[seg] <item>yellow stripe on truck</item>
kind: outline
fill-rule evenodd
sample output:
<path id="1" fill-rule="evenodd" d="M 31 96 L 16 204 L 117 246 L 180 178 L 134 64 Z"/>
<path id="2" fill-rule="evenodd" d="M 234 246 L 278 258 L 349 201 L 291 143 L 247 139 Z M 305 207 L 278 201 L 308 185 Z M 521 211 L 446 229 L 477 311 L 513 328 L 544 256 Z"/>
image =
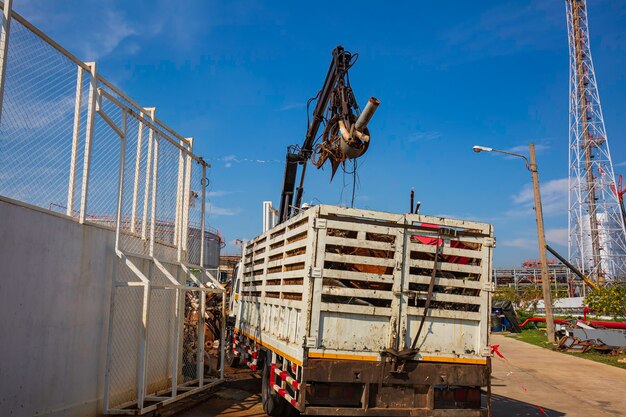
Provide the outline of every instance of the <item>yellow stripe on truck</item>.
<path id="1" fill-rule="evenodd" d="M 488 361 L 485 359 L 458 358 L 439 357 L 433 356 L 423 356 L 421 359 L 422 361 L 435 362 L 459 363 L 468 364 L 476 364 L 485 365 Z"/>
<path id="2" fill-rule="evenodd" d="M 367 355 L 341 354 L 322 352 L 309 352 L 308 357 L 316 359 L 336 359 L 343 360 L 366 361 L 379 361 L 379 356 Z M 424 356 L 419 360 L 429 362 L 452 363 L 484 365 L 488 362 L 486 359 L 456 358 L 433 356 Z M 235 331 L 240 333 L 260 344 L 265 347 L 286 358 L 297 365 L 302 366 L 302 362 L 295 358 L 249 334 L 246 333 L 236 328 Z"/>
<path id="3" fill-rule="evenodd" d="M 302 367 L 302 361 L 299 360 L 270 345 L 251 335 L 244 332 L 239 329 L 235 328 L 235 332 L 238 332 L 260 344 L 266 348 L 271 350 L 281 356 Z"/>
<path id="4" fill-rule="evenodd" d="M 362 355 L 340 354 L 329 353 L 321 352 L 309 352 L 308 357 L 311 358 L 336 359 L 348 360 L 365 361 L 378 361 L 378 356 Z"/>
<path id="5" fill-rule="evenodd" d="M 339 354 L 320 352 L 310 352 L 308 356 L 310 358 L 337 359 L 344 360 L 367 361 L 378 361 L 378 356 L 362 355 Z M 479 364 L 483 365 L 487 363 L 486 359 L 456 358 L 452 358 L 432 356 L 425 356 L 420 359 L 422 361 L 434 362 L 474 364 Z"/>

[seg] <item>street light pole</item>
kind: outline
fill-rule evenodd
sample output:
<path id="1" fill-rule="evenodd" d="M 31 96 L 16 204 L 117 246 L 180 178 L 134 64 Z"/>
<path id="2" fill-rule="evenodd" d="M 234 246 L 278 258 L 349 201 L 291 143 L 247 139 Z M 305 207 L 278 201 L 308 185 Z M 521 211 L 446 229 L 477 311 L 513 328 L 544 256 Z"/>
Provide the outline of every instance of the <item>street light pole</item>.
<path id="1" fill-rule="evenodd" d="M 538 240 L 538 246 L 540 258 L 541 268 L 542 290 L 543 294 L 546 318 L 547 335 L 549 343 L 555 343 L 555 330 L 552 306 L 552 301 L 550 287 L 550 279 L 548 273 L 548 267 L 546 250 L 545 233 L 543 221 L 542 205 L 541 201 L 539 181 L 534 143 L 530 143 L 529 149 L 530 151 L 530 161 L 523 155 L 482 146 L 473 146 L 474 152 L 496 152 L 518 157 L 523 158 L 526 163 L 526 168 L 531 172 L 533 185 L 535 210 Z"/>
<path id="2" fill-rule="evenodd" d="M 552 303 L 550 285 L 550 279 L 548 273 L 548 267 L 546 250 L 545 233 L 543 218 L 539 181 L 534 143 L 530 143 L 529 149 L 530 153 L 530 163 L 529 168 L 531 172 L 533 185 L 535 209 L 536 221 L 537 226 L 538 244 L 541 266 L 542 286 L 546 319 L 547 335 L 549 343 L 555 343 L 555 330 L 552 307 Z"/>

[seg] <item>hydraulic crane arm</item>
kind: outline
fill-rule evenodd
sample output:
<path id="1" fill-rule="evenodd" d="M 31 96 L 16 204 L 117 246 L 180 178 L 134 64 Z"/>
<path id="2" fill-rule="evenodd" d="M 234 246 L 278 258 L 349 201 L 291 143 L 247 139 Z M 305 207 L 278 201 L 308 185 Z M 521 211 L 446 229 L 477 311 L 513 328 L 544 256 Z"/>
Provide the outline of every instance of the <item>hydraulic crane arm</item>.
<path id="1" fill-rule="evenodd" d="M 588 277 L 586 276 L 579 270 L 575 267 L 551 247 L 546 244 L 546 249 L 550 252 L 560 261 L 574 273 L 579 277 L 590 287 L 595 290 L 598 290 L 599 287 Z"/>
<path id="2" fill-rule="evenodd" d="M 359 109 L 349 82 L 348 71 L 356 60 L 356 56 L 345 50 L 341 45 L 333 50 L 331 63 L 322 88 L 318 93 L 316 105 L 302 146 L 289 146 L 287 150 L 285 171 L 279 211 L 279 223 L 287 220 L 290 216 L 292 207 L 301 207 L 307 163 L 310 158 L 319 169 L 326 160 L 330 160 L 333 175 L 339 165 L 347 159 L 357 158 L 365 153 L 369 145 L 369 133 L 367 126 L 379 103 L 377 99 L 371 98 L 361 116 L 357 119 Z M 318 132 L 324 121 L 325 125 L 322 135 L 322 142 L 317 144 Z M 303 165 L 299 184 L 296 189 L 296 181 L 299 165 Z"/>

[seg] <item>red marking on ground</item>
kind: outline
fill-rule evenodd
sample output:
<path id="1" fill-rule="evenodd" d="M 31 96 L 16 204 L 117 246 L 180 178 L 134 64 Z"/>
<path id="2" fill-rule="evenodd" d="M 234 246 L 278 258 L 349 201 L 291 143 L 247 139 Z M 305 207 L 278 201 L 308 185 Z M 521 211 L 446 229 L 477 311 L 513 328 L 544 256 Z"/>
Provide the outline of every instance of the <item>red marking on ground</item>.
<path id="1" fill-rule="evenodd" d="M 499 357 L 503 359 L 505 359 L 505 358 L 499 351 L 499 345 L 492 345 L 491 348 L 491 352 L 496 354 Z"/>

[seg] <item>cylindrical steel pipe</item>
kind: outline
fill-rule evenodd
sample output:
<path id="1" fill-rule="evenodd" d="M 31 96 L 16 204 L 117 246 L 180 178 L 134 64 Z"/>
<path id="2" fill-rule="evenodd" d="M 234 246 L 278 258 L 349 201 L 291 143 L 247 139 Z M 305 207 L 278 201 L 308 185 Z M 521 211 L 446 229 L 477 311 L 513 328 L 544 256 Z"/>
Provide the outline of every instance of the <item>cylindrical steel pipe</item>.
<path id="1" fill-rule="evenodd" d="M 365 129 L 376 111 L 381 101 L 374 97 L 371 97 L 368 102 L 363 111 L 358 118 L 355 124 L 355 129 L 361 132 Z"/>

